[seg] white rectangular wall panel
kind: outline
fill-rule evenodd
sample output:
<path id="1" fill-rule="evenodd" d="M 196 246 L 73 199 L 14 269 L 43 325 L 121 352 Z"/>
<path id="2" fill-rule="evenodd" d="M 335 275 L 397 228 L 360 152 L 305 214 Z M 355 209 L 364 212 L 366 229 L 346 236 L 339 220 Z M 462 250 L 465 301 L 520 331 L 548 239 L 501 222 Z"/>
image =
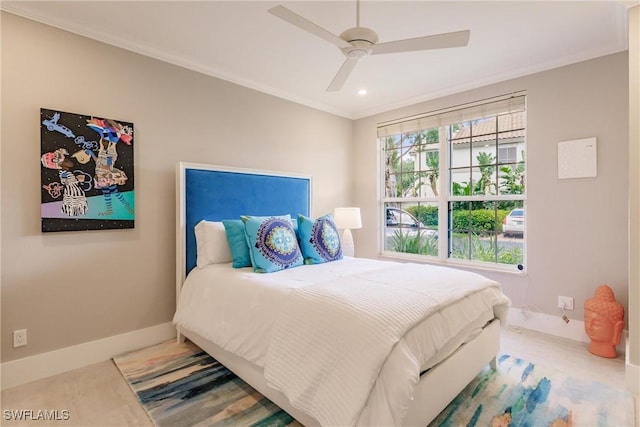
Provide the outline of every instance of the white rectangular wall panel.
<path id="1" fill-rule="evenodd" d="M 587 178 L 597 176 L 597 141 L 595 137 L 575 140 L 565 141 L 558 142 L 558 179 Z"/>

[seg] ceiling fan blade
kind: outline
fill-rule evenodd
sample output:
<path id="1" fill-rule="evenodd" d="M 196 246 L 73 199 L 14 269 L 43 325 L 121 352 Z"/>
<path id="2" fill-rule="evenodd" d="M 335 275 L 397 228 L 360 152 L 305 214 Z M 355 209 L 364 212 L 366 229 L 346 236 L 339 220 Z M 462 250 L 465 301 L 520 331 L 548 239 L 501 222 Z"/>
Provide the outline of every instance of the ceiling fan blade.
<path id="1" fill-rule="evenodd" d="M 328 92 L 339 91 L 342 87 L 346 81 L 359 59 L 351 57 L 348 57 L 340 68 L 330 84 L 326 90 Z"/>
<path id="2" fill-rule="evenodd" d="M 341 48 L 350 48 L 352 45 L 344 40 L 287 8 L 281 5 L 278 5 L 268 10 L 268 12 L 275 16 L 280 18 L 299 28 L 326 40 Z"/>
<path id="3" fill-rule="evenodd" d="M 371 55 L 380 54 L 436 49 L 458 47 L 463 47 L 467 45 L 469 40 L 470 34 L 469 30 L 460 31 L 427 36 L 375 44 L 372 49 Z"/>

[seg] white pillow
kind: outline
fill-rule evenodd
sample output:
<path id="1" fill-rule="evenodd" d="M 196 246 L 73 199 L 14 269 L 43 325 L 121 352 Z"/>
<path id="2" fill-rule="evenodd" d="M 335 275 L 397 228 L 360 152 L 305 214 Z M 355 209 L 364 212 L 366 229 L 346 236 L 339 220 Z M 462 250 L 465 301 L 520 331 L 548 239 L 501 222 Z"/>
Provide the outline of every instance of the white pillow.
<path id="1" fill-rule="evenodd" d="M 226 263 L 232 262 L 232 257 L 224 226 L 222 222 L 214 222 L 201 220 L 194 228 L 196 238 L 197 250 L 197 267 L 202 268 L 209 264 Z"/>

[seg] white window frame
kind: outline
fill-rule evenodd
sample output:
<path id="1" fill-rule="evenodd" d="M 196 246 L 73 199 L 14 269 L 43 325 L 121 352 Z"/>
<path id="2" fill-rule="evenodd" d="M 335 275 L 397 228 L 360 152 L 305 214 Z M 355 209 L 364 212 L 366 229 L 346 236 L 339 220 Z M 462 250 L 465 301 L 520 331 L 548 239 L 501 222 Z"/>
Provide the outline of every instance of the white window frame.
<path id="1" fill-rule="evenodd" d="M 520 274 L 526 274 L 527 253 L 527 220 L 525 224 L 522 253 L 524 258 L 521 265 L 495 263 L 473 260 L 453 258 L 449 257 L 449 205 L 453 202 L 463 202 L 486 201 L 490 202 L 507 201 L 522 201 L 526 213 L 527 204 L 526 189 L 523 195 L 492 195 L 452 196 L 450 189 L 450 153 L 446 129 L 449 125 L 439 126 L 439 168 L 438 197 L 386 197 L 384 170 L 386 165 L 385 148 L 382 144 L 383 136 L 378 136 L 379 170 L 379 210 L 381 214 L 379 241 L 380 254 L 385 257 L 403 259 L 413 261 L 429 262 L 454 266 L 470 267 L 495 271 L 502 271 Z M 438 207 L 438 235 L 447 237 L 438 239 L 438 256 L 432 256 L 385 250 L 386 204 L 395 202 L 416 203 L 436 203 Z M 462 108 L 475 106 L 516 97 L 526 98 L 525 92 L 519 92 L 476 103 L 403 119 L 398 121 L 379 124 L 377 127 L 388 126 L 392 129 L 387 136 L 418 130 L 423 130 L 435 127 L 421 126 L 421 117 L 429 118 L 436 115 L 450 113 Z M 413 129 L 403 130 L 403 124 L 411 121 L 416 122 Z M 496 163 L 499 172 L 499 167 L 504 164 L 498 156 Z M 524 150 L 526 154 L 526 135 L 524 141 Z M 496 146 L 496 153 L 501 148 L 510 148 Z M 490 116 L 491 112 L 485 115 Z"/>

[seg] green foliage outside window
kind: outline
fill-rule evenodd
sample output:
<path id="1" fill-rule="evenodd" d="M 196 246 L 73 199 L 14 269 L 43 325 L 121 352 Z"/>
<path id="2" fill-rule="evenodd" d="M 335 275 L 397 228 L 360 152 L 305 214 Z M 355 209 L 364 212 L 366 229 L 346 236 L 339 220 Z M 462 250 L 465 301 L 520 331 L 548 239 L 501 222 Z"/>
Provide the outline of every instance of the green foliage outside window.
<path id="1" fill-rule="evenodd" d="M 482 239 L 478 234 L 473 234 L 470 240 L 465 237 L 461 238 L 454 238 L 455 244 L 451 252 L 452 258 L 461 259 L 469 259 L 477 261 L 490 262 L 496 262 L 502 264 L 518 265 L 522 263 L 524 258 L 522 251 L 519 247 L 506 248 L 501 246 L 497 246 L 494 239 Z M 395 252 L 433 256 L 437 256 L 438 252 L 438 240 L 433 236 L 420 233 L 412 236 L 396 231 L 391 239 L 389 249 Z"/>
<path id="2" fill-rule="evenodd" d="M 422 232 L 412 235 L 395 230 L 390 242 L 391 250 L 397 252 L 434 256 L 438 256 L 438 243 L 437 238 Z"/>
<path id="3" fill-rule="evenodd" d="M 522 155 L 523 161 L 514 167 L 509 165 L 500 167 L 500 173 L 501 185 L 500 190 L 502 194 L 524 194 L 525 188 L 524 178 L 525 168 L 524 158 L 525 154 L 522 150 Z"/>
<path id="4" fill-rule="evenodd" d="M 417 206 L 409 206 L 406 210 L 410 213 L 424 225 L 429 228 L 437 229 L 438 225 L 438 208 L 435 206 L 415 205 Z"/>
<path id="5" fill-rule="evenodd" d="M 471 230 L 482 234 L 501 233 L 502 231 L 502 220 L 508 215 L 509 211 L 503 210 L 497 210 L 497 211 L 485 209 L 477 209 L 469 211 L 467 210 L 455 211 L 452 214 L 452 222 L 451 226 L 452 230 Z"/>
<path id="6" fill-rule="evenodd" d="M 490 262 L 496 262 L 502 264 L 509 264 L 514 265 L 521 264 L 524 258 L 522 251 L 519 247 L 506 248 L 502 246 L 496 245 L 495 239 L 482 239 L 478 234 L 472 234 L 470 239 L 466 238 L 455 239 L 451 254 L 452 258 L 461 259 L 470 259 L 475 261 Z"/>

